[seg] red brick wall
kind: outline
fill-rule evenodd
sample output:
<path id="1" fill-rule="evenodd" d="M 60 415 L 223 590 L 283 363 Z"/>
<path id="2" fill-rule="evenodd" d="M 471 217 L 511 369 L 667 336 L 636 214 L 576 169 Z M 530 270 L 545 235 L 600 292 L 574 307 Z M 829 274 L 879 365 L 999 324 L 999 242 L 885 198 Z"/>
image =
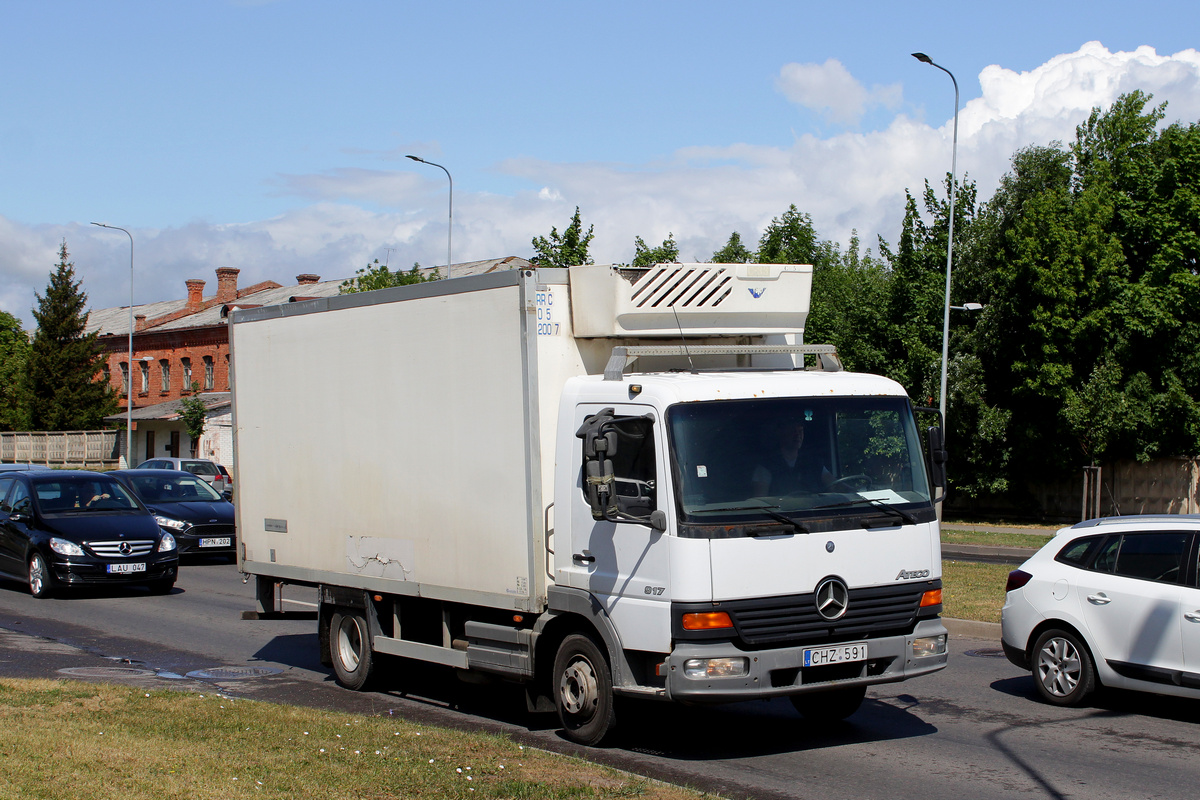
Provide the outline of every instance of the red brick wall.
<path id="1" fill-rule="evenodd" d="M 190 388 L 184 385 L 183 358 L 190 358 L 192 367 L 192 380 L 200 383 L 201 391 L 205 391 L 205 377 L 204 356 L 210 356 L 213 361 L 214 378 L 212 391 L 228 391 L 230 387 L 228 364 L 228 331 L 224 324 L 215 327 L 134 333 L 134 363 L 131 375 L 132 388 L 134 393 L 134 409 L 178 399 L 190 395 Z M 108 353 L 107 358 L 110 385 L 120 394 L 122 386 L 121 365 L 128 360 L 128 336 L 101 336 L 100 341 Z M 140 359 L 150 356 L 148 392 L 141 392 Z M 170 382 L 167 391 L 162 391 L 161 362 L 164 358 L 170 364 Z M 119 401 L 123 411 L 126 406 L 125 397 L 122 393 Z"/>

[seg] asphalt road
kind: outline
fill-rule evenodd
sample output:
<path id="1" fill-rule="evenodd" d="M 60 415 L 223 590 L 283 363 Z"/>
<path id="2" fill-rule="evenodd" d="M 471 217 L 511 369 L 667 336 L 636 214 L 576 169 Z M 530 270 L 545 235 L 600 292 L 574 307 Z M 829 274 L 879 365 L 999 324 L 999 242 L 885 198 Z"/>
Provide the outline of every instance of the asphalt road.
<path id="1" fill-rule="evenodd" d="M 445 671 L 392 661 L 396 676 L 388 691 L 358 694 L 339 689 L 318 661 L 314 621 L 245 621 L 239 615 L 253 607 L 252 590 L 229 564 L 187 564 L 174 594 L 158 598 L 136 590 L 36 601 L 17 584 L 0 584 L 0 677 L 64 676 L 131 682 L 148 687 L 222 691 L 230 695 L 374 714 L 397 714 L 429 724 L 503 732 L 524 743 L 586 757 L 638 773 L 738 798 L 920 798 L 1193 798 L 1200 783 L 1200 703 L 1125 693 L 1104 695 L 1093 707 L 1075 710 L 1053 708 L 1036 700 L 1032 680 L 1001 657 L 997 641 L 954 638 L 946 671 L 907 683 L 875 687 L 862 709 L 847 722 L 819 729 L 806 725 L 785 700 L 712 708 L 689 708 L 653 703 L 629 703 L 619 708 L 623 734 L 616 746 L 587 751 L 560 738 L 553 715 L 526 716 L 521 693 L 509 685 L 463 685 Z M 312 596 L 293 589 L 285 596 L 290 608 L 311 609 Z"/>

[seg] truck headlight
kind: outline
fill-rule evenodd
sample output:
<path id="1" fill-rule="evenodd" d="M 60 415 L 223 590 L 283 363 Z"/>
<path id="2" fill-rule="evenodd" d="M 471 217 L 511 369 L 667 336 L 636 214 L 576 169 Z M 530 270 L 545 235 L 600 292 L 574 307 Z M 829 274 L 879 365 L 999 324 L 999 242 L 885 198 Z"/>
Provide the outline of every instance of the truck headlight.
<path id="1" fill-rule="evenodd" d="M 748 659 L 743 657 L 730 657 L 709 659 L 701 658 L 688 659 L 684 663 L 684 673 L 687 678 L 696 679 L 738 677 L 748 675 Z"/>
<path id="2" fill-rule="evenodd" d="M 914 658 L 918 658 L 945 655 L 947 651 L 947 635 L 937 635 L 939 636 L 918 638 L 913 640 L 912 645 L 912 654 Z"/>

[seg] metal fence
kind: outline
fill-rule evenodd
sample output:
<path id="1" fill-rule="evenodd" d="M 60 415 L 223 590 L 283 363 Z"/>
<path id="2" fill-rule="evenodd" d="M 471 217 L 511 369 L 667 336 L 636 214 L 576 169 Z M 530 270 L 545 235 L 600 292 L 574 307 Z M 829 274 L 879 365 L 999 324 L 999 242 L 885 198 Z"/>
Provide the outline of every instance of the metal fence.
<path id="1" fill-rule="evenodd" d="M 119 463 L 121 430 L 108 430 L 49 432 L 0 432 L 0 463 L 31 463 L 63 468 L 95 469 L 116 468 Z"/>

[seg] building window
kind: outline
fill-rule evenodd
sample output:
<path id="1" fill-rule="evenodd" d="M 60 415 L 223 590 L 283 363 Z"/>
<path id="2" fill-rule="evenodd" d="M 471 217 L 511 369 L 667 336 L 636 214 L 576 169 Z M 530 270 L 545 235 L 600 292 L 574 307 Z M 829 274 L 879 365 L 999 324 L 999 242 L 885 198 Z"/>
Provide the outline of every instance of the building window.
<path id="1" fill-rule="evenodd" d="M 225 390 L 228 391 L 231 389 L 231 383 L 230 360 L 229 354 L 225 354 L 224 358 L 226 374 L 226 385 Z"/>
<path id="2" fill-rule="evenodd" d="M 149 460 L 154 458 L 155 442 L 155 430 L 147 430 L 145 434 L 146 444 L 146 452 L 145 459 Z"/>
<path id="3" fill-rule="evenodd" d="M 168 359 L 163 359 L 158 363 L 160 364 L 161 378 L 161 392 L 165 393 L 170 391 L 170 365 Z"/>
<path id="4" fill-rule="evenodd" d="M 107 362 L 101 366 L 103 381 L 107 384 L 111 384 L 112 377 L 110 368 Z"/>
<path id="5" fill-rule="evenodd" d="M 129 389 L 129 364 L 126 362 L 120 362 L 121 378 L 121 393 L 128 395 Z"/>
<path id="6" fill-rule="evenodd" d="M 149 361 L 142 361 L 139 363 L 140 369 L 140 393 L 145 394 L 149 393 L 150 372 Z"/>
<path id="7" fill-rule="evenodd" d="M 203 356 L 204 368 L 204 389 L 211 390 L 214 388 L 214 363 L 211 356 Z"/>
<path id="8" fill-rule="evenodd" d="M 190 358 L 185 357 L 180 359 L 183 372 L 182 392 L 186 393 L 191 391 L 192 383 L 192 370 Z"/>

